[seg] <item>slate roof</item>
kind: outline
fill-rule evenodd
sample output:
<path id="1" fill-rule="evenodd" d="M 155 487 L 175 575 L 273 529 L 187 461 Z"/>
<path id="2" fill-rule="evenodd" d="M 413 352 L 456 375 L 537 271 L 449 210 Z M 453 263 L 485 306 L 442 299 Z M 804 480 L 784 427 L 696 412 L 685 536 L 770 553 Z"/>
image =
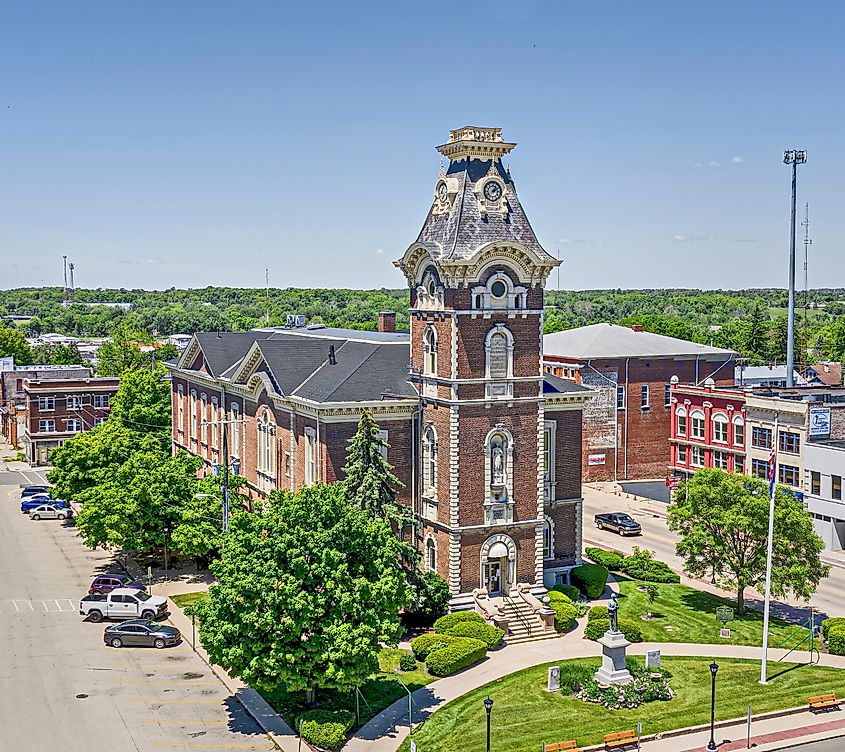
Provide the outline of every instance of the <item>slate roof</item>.
<path id="1" fill-rule="evenodd" d="M 543 352 L 548 355 L 586 360 L 600 358 L 694 356 L 722 356 L 726 359 L 737 354 L 733 351 L 705 345 L 667 336 L 641 331 L 635 331 L 631 328 L 605 323 L 600 323 L 544 335 L 543 341 Z"/>
<path id="2" fill-rule="evenodd" d="M 503 167 L 500 160 L 495 160 L 495 168 L 499 176 L 509 188 L 507 201 L 509 209 L 506 216 L 490 215 L 482 217 L 474 189 L 476 183 L 484 182 L 492 161 L 467 158 L 451 162 L 446 173 L 446 177 L 459 179 L 460 187 L 453 201 L 450 213 L 436 215 L 430 210 L 417 240 L 426 246 L 435 258 L 463 259 L 472 257 L 478 248 L 491 242 L 515 242 L 532 249 L 541 256 L 552 258 L 541 246 L 516 194 L 516 190 L 511 176 Z"/>
<path id="3" fill-rule="evenodd" d="M 236 376 L 244 359 L 257 342 L 269 378 L 279 393 L 319 402 L 360 402 L 396 398 L 417 398 L 417 393 L 408 380 L 410 355 L 408 333 L 385 333 L 331 328 L 307 329 L 256 329 L 249 332 L 204 333 L 196 335 L 213 376 L 231 380 Z M 329 364 L 330 347 L 335 350 L 335 364 Z"/>
<path id="4" fill-rule="evenodd" d="M 590 392 L 589 389 L 570 380 L 560 378 L 552 374 L 544 373 L 543 394 Z"/>
<path id="5" fill-rule="evenodd" d="M 207 366 L 212 376 L 220 376 L 234 364 L 242 358 L 256 340 L 269 338 L 271 332 L 264 330 L 251 330 L 247 332 L 211 332 L 197 333 L 195 336 L 203 352 Z"/>

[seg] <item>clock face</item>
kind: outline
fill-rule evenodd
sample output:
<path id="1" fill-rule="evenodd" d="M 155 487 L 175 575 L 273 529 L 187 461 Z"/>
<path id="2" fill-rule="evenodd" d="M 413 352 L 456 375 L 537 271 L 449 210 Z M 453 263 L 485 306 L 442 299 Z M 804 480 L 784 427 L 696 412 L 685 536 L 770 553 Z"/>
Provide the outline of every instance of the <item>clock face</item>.
<path id="1" fill-rule="evenodd" d="M 498 182 L 491 180 L 484 185 L 483 192 L 486 199 L 490 201 L 498 201 L 502 194 L 502 189 Z"/>
<path id="2" fill-rule="evenodd" d="M 437 187 L 436 193 L 438 200 L 445 203 L 447 199 L 447 186 L 445 182 L 440 182 Z"/>

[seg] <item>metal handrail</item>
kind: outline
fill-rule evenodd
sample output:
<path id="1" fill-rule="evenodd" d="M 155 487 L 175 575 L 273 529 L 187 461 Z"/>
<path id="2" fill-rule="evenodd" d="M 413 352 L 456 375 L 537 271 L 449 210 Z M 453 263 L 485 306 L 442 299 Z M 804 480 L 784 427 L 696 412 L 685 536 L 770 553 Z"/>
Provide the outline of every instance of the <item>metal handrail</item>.
<path id="1" fill-rule="evenodd" d="M 529 635 L 532 634 L 531 624 L 524 616 L 514 600 L 507 594 L 502 596 L 505 602 L 512 606 L 512 608 L 520 622 L 525 626 Z"/>

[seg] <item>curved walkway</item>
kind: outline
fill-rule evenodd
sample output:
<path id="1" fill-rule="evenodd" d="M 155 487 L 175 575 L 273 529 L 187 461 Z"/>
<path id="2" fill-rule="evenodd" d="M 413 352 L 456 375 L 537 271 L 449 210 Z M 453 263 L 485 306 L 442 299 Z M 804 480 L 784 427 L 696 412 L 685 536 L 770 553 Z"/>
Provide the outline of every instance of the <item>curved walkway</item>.
<path id="1" fill-rule="evenodd" d="M 555 639 L 508 646 L 489 654 L 485 660 L 455 675 L 440 679 L 413 692 L 415 725 L 432 714 L 446 703 L 496 679 L 523 669 L 557 660 L 591 657 L 600 658 L 600 646 L 595 642 L 582 639 L 573 639 L 574 632 Z M 394 752 L 408 734 L 407 698 L 398 700 L 364 725 L 344 746 L 344 752 Z M 637 643 L 630 646 L 628 655 L 643 655 L 650 650 L 660 650 L 662 654 L 676 656 L 700 656 L 704 658 L 737 658 L 760 659 L 760 647 L 720 644 L 673 643 Z M 845 669 L 845 657 L 821 654 L 820 665 Z M 785 655 L 787 650 L 769 648 L 768 659 L 773 662 Z M 803 655 L 799 653 L 794 658 L 799 661 Z"/>

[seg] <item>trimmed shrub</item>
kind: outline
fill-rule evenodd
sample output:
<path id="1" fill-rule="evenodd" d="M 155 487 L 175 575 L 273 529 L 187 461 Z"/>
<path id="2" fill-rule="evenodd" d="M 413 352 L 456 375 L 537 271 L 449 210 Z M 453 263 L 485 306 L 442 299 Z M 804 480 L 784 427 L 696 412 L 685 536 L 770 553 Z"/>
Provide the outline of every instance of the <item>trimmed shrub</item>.
<path id="1" fill-rule="evenodd" d="M 611 571 L 619 570 L 622 566 L 625 557 L 621 552 L 615 551 L 607 551 L 603 549 L 595 547 L 588 547 L 584 550 L 588 558 L 597 564 L 604 566 Z"/>
<path id="2" fill-rule="evenodd" d="M 553 590 L 548 591 L 548 595 L 550 602 L 556 602 L 572 603 L 572 600 L 565 594 L 559 591 Z"/>
<path id="3" fill-rule="evenodd" d="M 633 642 L 642 642 L 643 640 L 641 628 L 635 621 L 628 619 L 620 619 L 618 621 L 618 627 L 628 641 Z"/>
<path id="4" fill-rule="evenodd" d="M 574 624 L 578 613 L 576 607 L 567 599 L 565 600 L 561 599 L 550 601 L 549 606 L 555 613 L 555 618 L 554 625 L 556 630 L 560 632 L 569 630 Z"/>
<path id="5" fill-rule="evenodd" d="M 596 618 L 587 622 L 584 635 L 586 639 L 597 640 L 605 634 L 610 626 L 609 619 Z"/>
<path id="6" fill-rule="evenodd" d="M 832 617 L 824 619 L 821 623 L 821 630 L 823 638 L 827 641 L 829 632 L 832 628 L 841 626 L 845 628 L 845 618 L 841 617 Z"/>
<path id="7" fill-rule="evenodd" d="M 473 621 L 464 621 L 457 624 L 449 629 L 447 634 L 456 637 L 465 637 L 480 640 L 486 644 L 488 649 L 494 649 L 500 645 L 505 632 L 501 629 L 484 623 L 480 624 Z"/>
<path id="8" fill-rule="evenodd" d="M 431 633 L 427 633 L 414 638 L 411 642 L 411 648 L 417 660 L 425 661 L 431 653 L 447 646 L 453 642 L 456 638 L 446 635 Z"/>
<path id="9" fill-rule="evenodd" d="M 399 664 L 400 671 L 414 671 L 417 667 L 417 661 L 413 654 L 404 650 L 400 655 Z"/>
<path id="10" fill-rule="evenodd" d="M 604 591 L 608 575 L 608 568 L 597 564 L 585 564 L 571 569 L 571 578 L 578 589 L 591 599 L 599 598 Z"/>
<path id="11" fill-rule="evenodd" d="M 451 644 L 430 654 L 426 662 L 429 673 L 436 676 L 448 676 L 480 660 L 485 657 L 487 650 L 486 644 L 480 640 L 462 637 L 456 637 Z"/>
<path id="12" fill-rule="evenodd" d="M 632 554 L 624 559 L 621 568 L 629 577 L 647 582 L 668 583 L 680 583 L 680 576 L 674 572 L 663 562 L 655 559 L 652 552 L 635 546 Z"/>
<path id="13" fill-rule="evenodd" d="M 845 655 L 845 625 L 834 625 L 828 630 L 827 644 L 828 650 L 831 654 L 838 655 Z"/>
<path id="14" fill-rule="evenodd" d="M 461 622 L 474 622 L 482 624 L 486 623 L 481 615 L 473 611 L 460 611 L 448 614 L 437 619 L 434 623 L 434 631 L 441 634 L 446 634 L 450 628 Z"/>
<path id="15" fill-rule="evenodd" d="M 335 750 L 340 748 L 346 740 L 347 735 L 355 723 L 355 714 L 346 710 L 313 709 L 304 712 L 296 719 L 296 725 L 299 729 L 299 722 L 302 721 L 301 734 L 307 741 L 319 747 L 330 750 Z"/>
<path id="16" fill-rule="evenodd" d="M 413 603 L 405 610 L 408 615 L 419 622 L 429 624 L 433 621 L 447 612 L 448 604 L 451 595 L 447 581 L 435 572 L 428 570 L 420 573 L 419 580 L 413 590 Z"/>
<path id="17" fill-rule="evenodd" d="M 588 622 L 598 619 L 609 620 L 608 608 L 605 606 L 592 606 L 587 613 Z"/>
<path id="18" fill-rule="evenodd" d="M 604 635 L 610 627 L 610 623 L 609 619 L 603 618 L 596 618 L 592 620 L 588 620 L 585 632 L 585 638 L 592 640 L 597 640 Z M 627 640 L 631 642 L 642 642 L 642 634 L 641 629 L 637 623 L 631 620 L 625 619 L 618 619 L 618 625 L 619 629 L 624 635 Z"/>
<path id="19" fill-rule="evenodd" d="M 579 600 L 581 594 L 578 588 L 573 585 L 563 584 L 559 584 L 550 588 L 550 592 L 559 592 L 565 595 L 573 602 Z"/>

